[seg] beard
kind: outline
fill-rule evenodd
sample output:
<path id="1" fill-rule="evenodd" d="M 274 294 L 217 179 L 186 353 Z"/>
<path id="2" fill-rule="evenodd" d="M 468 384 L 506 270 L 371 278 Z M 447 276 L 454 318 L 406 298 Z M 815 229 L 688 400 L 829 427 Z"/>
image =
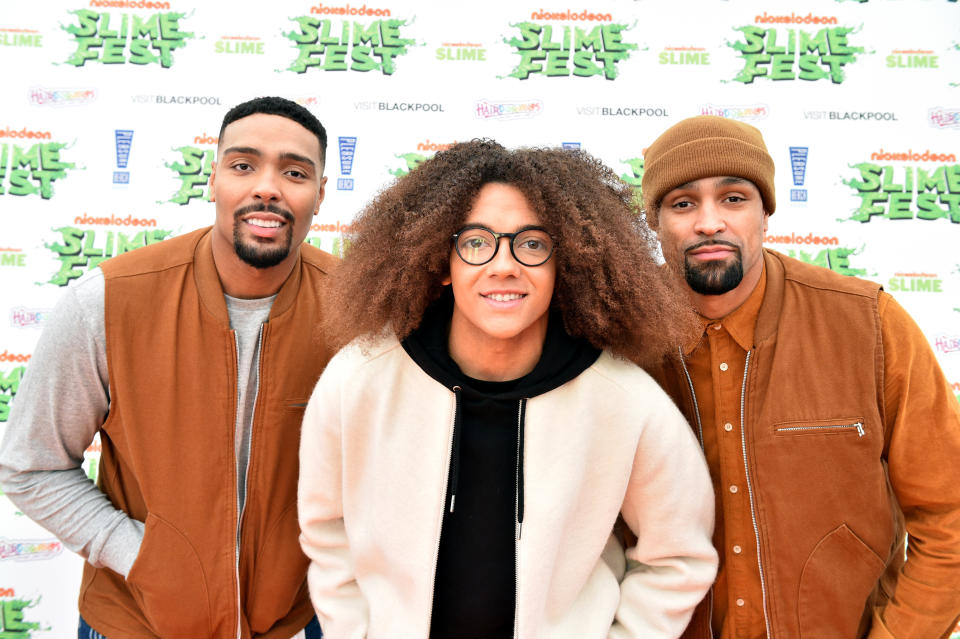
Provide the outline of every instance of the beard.
<path id="1" fill-rule="evenodd" d="M 233 231 L 234 248 L 237 256 L 245 263 L 257 269 L 266 269 L 277 265 L 284 261 L 289 255 L 292 247 L 292 236 L 294 217 L 290 212 L 273 204 L 267 205 L 260 203 L 243 207 L 235 211 Z M 249 240 L 244 240 L 241 231 L 241 217 L 250 212 L 267 211 L 282 216 L 287 223 L 282 238 L 275 243 L 264 238 L 254 237 Z"/>
<path id="2" fill-rule="evenodd" d="M 734 289 L 741 283 L 743 276 L 743 268 L 741 255 L 738 249 L 731 263 L 720 260 L 697 264 L 692 262 L 687 254 L 684 259 L 684 277 L 687 283 L 694 292 L 703 295 L 721 295 Z M 687 251 L 705 246 L 720 244 L 737 248 L 733 243 L 722 241 L 705 241 L 688 248 Z"/>

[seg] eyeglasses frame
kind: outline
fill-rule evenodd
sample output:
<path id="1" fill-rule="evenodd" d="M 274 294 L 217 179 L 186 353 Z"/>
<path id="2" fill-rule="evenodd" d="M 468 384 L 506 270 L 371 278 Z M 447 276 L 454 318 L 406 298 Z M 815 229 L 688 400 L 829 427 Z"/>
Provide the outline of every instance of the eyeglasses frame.
<path id="1" fill-rule="evenodd" d="M 534 268 L 542 265 L 550 260 L 557 246 L 557 240 L 541 226 L 526 226 L 513 233 L 499 233 L 482 225 L 475 224 L 465 226 L 451 236 L 457 256 L 465 263 L 472 266 L 482 266 L 492 261 L 498 253 L 502 238 L 509 238 L 510 253 L 515 261 L 524 266 Z M 528 231 L 543 231 L 552 241 L 550 253 L 543 261 L 536 264 L 528 264 L 518 258 L 514 248 L 514 241 L 517 236 Z M 480 230 L 487 231 L 495 237 L 495 248 L 490 258 L 480 263 L 475 263 L 467 261 L 460 252 L 458 239 L 461 234 L 470 230 Z"/>

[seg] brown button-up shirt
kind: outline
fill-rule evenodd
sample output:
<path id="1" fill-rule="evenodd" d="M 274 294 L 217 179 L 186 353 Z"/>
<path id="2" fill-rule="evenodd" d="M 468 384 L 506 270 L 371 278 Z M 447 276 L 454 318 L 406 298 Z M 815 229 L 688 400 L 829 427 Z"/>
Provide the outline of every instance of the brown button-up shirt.
<path id="1" fill-rule="evenodd" d="M 755 322 L 767 287 L 765 269 L 759 283 L 745 302 L 727 317 L 714 320 L 703 318 L 704 331 L 699 341 L 685 352 L 686 364 L 694 386 L 699 413 L 701 437 L 716 496 L 716 522 L 713 540 L 720 557 L 719 570 L 713 593 L 713 626 L 715 636 L 724 639 L 753 639 L 766 636 L 762 594 L 759 578 L 757 546 L 743 448 L 741 400 L 747 353 L 753 346 Z"/>

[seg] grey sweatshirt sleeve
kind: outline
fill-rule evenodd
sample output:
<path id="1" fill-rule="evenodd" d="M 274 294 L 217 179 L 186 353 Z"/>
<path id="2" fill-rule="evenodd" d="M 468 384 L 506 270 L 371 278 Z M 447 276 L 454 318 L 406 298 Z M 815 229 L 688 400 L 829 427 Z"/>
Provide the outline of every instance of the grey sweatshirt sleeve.
<path id="1" fill-rule="evenodd" d="M 94 269 L 66 290 L 39 339 L 11 409 L 0 451 L 0 487 L 19 509 L 61 540 L 66 547 L 85 557 L 95 567 L 107 567 L 126 577 L 138 553 L 143 534 L 143 524 L 115 508 L 81 468 L 84 453 L 105 419 L 109 409 L 109 389 L 105 347 L 104 282 L 101 270 Z"/>

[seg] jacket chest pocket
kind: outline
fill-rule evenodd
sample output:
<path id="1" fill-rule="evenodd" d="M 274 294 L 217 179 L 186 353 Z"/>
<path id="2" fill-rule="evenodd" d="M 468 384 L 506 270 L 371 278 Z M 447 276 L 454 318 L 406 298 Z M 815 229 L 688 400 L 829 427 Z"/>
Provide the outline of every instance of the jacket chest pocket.
<path id="1" fill-rule="evenodd" d="M 774 435 L 778 437 L 818 435 L 838 436 L 845 435 L 863 438 L 867 431 L 864 417 L 842 417 L 837 419 L 819 420 L 804 420 L 776 423 L 773 427 Z"/>

